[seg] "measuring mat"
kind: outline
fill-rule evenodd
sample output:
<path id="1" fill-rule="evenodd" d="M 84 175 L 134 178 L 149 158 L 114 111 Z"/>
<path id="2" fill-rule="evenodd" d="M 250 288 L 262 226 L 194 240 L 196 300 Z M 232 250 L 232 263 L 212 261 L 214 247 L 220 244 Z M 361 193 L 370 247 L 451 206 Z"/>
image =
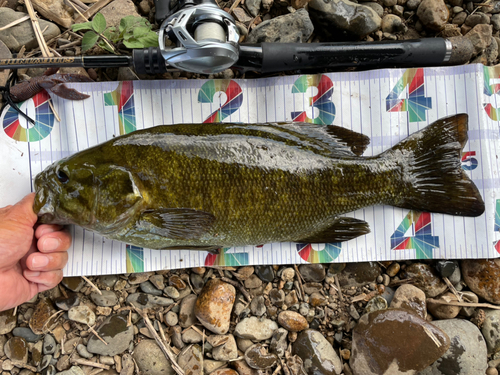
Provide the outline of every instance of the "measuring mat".
<path id="1" fill-rule="evenodd" d="M 372 232 L 347 242 L 318 244 L 276 243 L 255 247 L 222 248 L 217 256 L 203 251 L 181 250 L 164 251 L 145 249 L 110 240 L 76 226 L 70 228 L 73 240 L 65 276 L 112 274 L 204 266 L 224 266 L 374 261 L 407 259 L 460 258 L 495 258 L 500 254 L 500 122 L 500 67 L 484 67 L 480 64 L 455 67 L 382 70 L 360 72 L 276 77 L 251 80 L 180 80 L 77 83 L 67 85 L 91 96 L 83 101 L 65 100 L 45 91 L 20 104 L 21 109 L 37 122 L 31 126 L 11 108 L 6 109 L 0 119 L 2 127 L 0 131 L 0 207 L 14 203 L 33 190 L 32 184 L 35 176 L 54 161 L 122 134 L 157 125 L 185 123 L 220 122 L 257 123 L 292 121 L 341 126 L 368 136 L 371 141 L 363 156 L 376 155 L 440 118 L 460 113 L 469 114 L 469 140 L 462 153 L 462 167 L 478 187 L 486 206 L 485 214 L 475 218 L 418 212 L 385 206 L 373 206 L 344 215 L 367 221 Z M 57 121 L 48 103 L 50 97 L 61 121 Z"/>

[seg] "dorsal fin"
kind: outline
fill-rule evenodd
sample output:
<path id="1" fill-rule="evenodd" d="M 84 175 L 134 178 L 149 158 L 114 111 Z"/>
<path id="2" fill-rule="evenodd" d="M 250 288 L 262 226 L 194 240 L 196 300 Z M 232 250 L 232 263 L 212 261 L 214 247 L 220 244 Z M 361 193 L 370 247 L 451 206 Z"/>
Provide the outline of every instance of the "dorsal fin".
<path id="1" fill-rule="evenodd" d="M 282 129 L 289 129 L 295 132 L 303 134 L 308 137 L 324 143 L 326 148 L 330 150 L 338 156 L 339 154 L 343 154 L 347 156 L 361 156 L 366 149 L 370 142 L 369 137 L 360 133 L 341 127 L 333 125 L 320 125 L 308 123 L 296 122 L 298 123 L 278 123 L 277 125 Z"/>

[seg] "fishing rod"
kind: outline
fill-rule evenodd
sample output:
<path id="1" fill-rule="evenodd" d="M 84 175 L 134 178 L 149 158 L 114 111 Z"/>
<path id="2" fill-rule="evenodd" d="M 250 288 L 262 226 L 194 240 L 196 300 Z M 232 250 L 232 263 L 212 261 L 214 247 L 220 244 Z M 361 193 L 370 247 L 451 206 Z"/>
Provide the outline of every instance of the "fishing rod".
<path id="1" fill-rule="evenodd" d="M 230 67 L 245 71 L 254 71 L 262 73 L 273 73 L 294 70 L 310 71 L 321 69 L 337 69 L 349 67 L 357 67 L 362 69 L 400 67 L 455 65 L 465 64 L 470 60 L 473 49 L 470 40 L 462 37 L 417 39 L 413 40 L 370 42 L 314 43 L 278 43 L 238 44 L 239 36 L 234 17 L 218 7 L 214 0 L 181 0 L 171 9 L 169 0 L 156 0 L 156 19 L 160 25 L 159 34 L 159 47 L 133 50 L 132 56 L 114 55 L 40 58 L 22 58 L 0 59 L 0 68 L 63 67 L 103 68 L 114 67 L 133 67 L 138 74 L 155 74 L 167 72 L 169 67 L 195 73 L 209 74 L 220 72 Z"/>

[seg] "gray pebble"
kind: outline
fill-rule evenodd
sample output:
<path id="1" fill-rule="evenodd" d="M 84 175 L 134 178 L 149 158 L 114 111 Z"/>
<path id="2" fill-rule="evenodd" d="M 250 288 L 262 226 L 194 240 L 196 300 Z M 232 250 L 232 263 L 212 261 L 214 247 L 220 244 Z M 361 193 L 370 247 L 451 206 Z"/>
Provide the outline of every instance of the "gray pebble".
<path id="1" fill-rule="evenodd" d="M 127 302 L 135 304 L 136 306 L 142 309 L 146 308 L 150 308 L 162 306 L 170 306 L 175 302 L 171 299 L 152 295 L 145 293 L 132 293 L 127 298 Z"/>
<path id="2" fill-rule="evenodd" d="M 491 20 L 490 20 L 495 30 L 500 30 L 500 13 L 498 14 L 496 14 L 492 15 Z"/>
<path id="3" fill-rule="evenodd" d="M 470 27 L 473 27 L 479 24 L 489 24 L 490 22 L 490 18 L 485 14 L 481 12 L 477 12 L 473 14 L 472 14 L 467 17 L 464 24 Z"/>
<path id="4" fill-rule="evenodd" d="M 114 275 L 105 275 L 99 277 L 99 283 L 105 287 L 109 288 L 113 288 L 116 283 L 118 280 L 118 276 Z"/>
<path id="5" fill-rule="evenodd" d="M 46 354 L 52 354 L 55 352 L 56 348 L 56 342 L 54 338 L 51 334 L 46 334 L 43 341 L 43 353 Z"/>
<path id="6" fill-rule="evenodd" d="M 183 342 L 189 344 L 198 343 L 202 342 L 202 335 L 201 335 L 196 331 L 194 329 L 190 328 L 183 332 L 181 337 Z"/>
<path id="7" fill-rule="evenodd" d="M 164 293 L 169 297 L 174 299 L 178 299 L 180 297 L 180 293 L 179 292 L 175 287 L 171 286 L 167 286 L 164 290 Z"/>
<path id="8" fill-rule="evenodd" d="M 260 317 L 261 316 L 266 312 L 266 309 L 264 297 L 261 295 L 252 299 L 250 306 L 253 315 Z"/>
<path id="9" fill-rule="evenodd" d="M 201 275 L 195 273 L 191 273 L 190 276 L 190 280 L 192 285 L 195 290 L 199 290 L 203 287 L 204 283 L 203 279 Z"/>
<path id="10" fill-rule="evenodd" d="M 416 10 L 420 4 L 421 2 L 421 0 L 408 0 L 406 4 L 406 7 L 411 10 Z"/>
<path id="11" fill-rule="evenodd" d="M 96 292 L 91 293 L 91 298 L 94 303 L 98 306 L 105 307 L 110 307 L 114 306 L 118 304 L 118 298 L 114 292 L 112 291 L 107 291 L 105 290 L 100 292 L 103 294 L 100 294 Z"/>
<path id="12" fill-rule="evenodd" d="M 386 300 L 383 297 L 379 296 L 375 296 L 374 298 L 370 299 L 366 306 L 365 305 L 364 314 L 379 310 L 387 309 L 388 305 Z"/>
<path id="13" fill-rule="evenodd" d="M 53 358 L 52 355 L 44 355 L 40 364 L 38 368 L 39 371 L 41 371 L 48 367 L 50 365 Z"/>
<path id="14" fill-rule="evenodd" d="M 276 354 L 279 357 L 283 357 L 288 346 L 287 338 L 288 332 L 285 328 L 280 328 L 274 332 L 271 340 L 270 349 L 271 352 Z"/>
<path id="15" fill-rule="evenodd" d="M 145 293 L 150 294 L 157 296 L 161 296 L 162 294 L 162 290 L 157 289 L 150 280 L 144 282 L 139 285 L 141 290 Z"/>
<path id="16" fill-rule="evenodd" d="M 77 351 L 80 356 L 84 358 L 89 359 L 93 357 L 93 354 L 89 353 L 86 347 L 82 344 L 78 344 L 76 348 Z"/>
<path id="17" fill-rule="evenodd" d="M 42 335 L 36 335 L 30 328 L 26 327 L 17 327 L 13 329 L 12 334 L 17 337 L 21 337 L 25 339 L 26 341 L 34 343 L 35 342 L 39 341 L 42 337 Z"/>
<path id="18" fill-rule="evenodd" d="M 170 311 L 165 314 L 165 321 L 167 325 L 172 327 L 178 324 L 178 315 L 175 313 L 171 311 Z"/>
<path id="19" fill-rule="evenodd" d="M 378 3 L 370 2 L 368 3 L 363 3 L 363 5 L 372 8 L 375 12 L 381 18 L 382 18 L 384 14 L 384 7 Z"/>

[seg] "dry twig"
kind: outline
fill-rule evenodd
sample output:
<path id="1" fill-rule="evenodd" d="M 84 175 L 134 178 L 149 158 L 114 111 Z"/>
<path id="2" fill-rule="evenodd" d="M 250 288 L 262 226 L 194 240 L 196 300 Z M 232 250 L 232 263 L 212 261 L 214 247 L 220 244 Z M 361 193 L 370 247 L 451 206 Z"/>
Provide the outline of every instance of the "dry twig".
<path id="1" fill-rule="evenodd" d="M 163 342 L 154 328 L 149 318 L 146 313 L 138 308 L 132 303 L 131 304 L 137 313 L 143 318 L 144 322 L 155 339 L 155 340 L 162 351 L 165 354 L 166 358 L 170 360 L 172 368 L 178 375 L 184 375 L 183 369 L 178 365 L 176 361 L 176 357 L 171 348 Z"/>
<path id="2" fill-rule="evenodd" d="M 9 29 L 9 28 L 21 23 L 25 21 L 30 19 L 30 17 L 31 16 L 27 15 L 14 21 L 0 28 L 0 31 L 3 31 Z"/>
<path id="3" fill-rule="evenodd" d="M 94 289 L 101 295 L 102 295 L 102 293 L 97 286 L 90 281 L 87 277 L 83 276 L 81 277 Z"/>
<path id="4" fill-rule="evenodd" d="M 101 341 L 107 346 L 109 344 L 103 339 L 102 339 L 94 329 L 94 328 L 89 325 L 87 325 L 90 331 Z"/>
<path id="5" fill-rule="evenodd" d="M 479 303 L 459 302 L 448 302 L 441 300 L 433 300 L 432 303 L 443 305 L 453 306 L 462 307 L 475 307 L 488 308 L 493 309 L 500 310 L 500 306 L 487 303 Z"/>
<path id="6" fill-rule="evenodd" d="M 43 57 L 52 57 L 52 55 L 48 49 L 48 47 L 43 36 L 43 33 L 40 28 L 39 22 L 32 5 L 31 0 L 25 0 L 25 4 L 32 23 L 35 35 L 42 53 Z"/>
<path id="7" fill-rule="evenodd" d="M 70 361 L 73 363 L 89 366 L 99 368 L 105 370 L 109 370 L 111 366 L 103 364 L 79 358 L 77 359 L 75 358 Z"/>
<path id="8" fill-rule="evenodd" d="M 462 302 L 462 298 L 456 289 L 453 285 L 449 280 L 447 277 L 443 277 L 443 279 L 447 285 L 449 290 L 455 295 L 459 302 Z"/>

